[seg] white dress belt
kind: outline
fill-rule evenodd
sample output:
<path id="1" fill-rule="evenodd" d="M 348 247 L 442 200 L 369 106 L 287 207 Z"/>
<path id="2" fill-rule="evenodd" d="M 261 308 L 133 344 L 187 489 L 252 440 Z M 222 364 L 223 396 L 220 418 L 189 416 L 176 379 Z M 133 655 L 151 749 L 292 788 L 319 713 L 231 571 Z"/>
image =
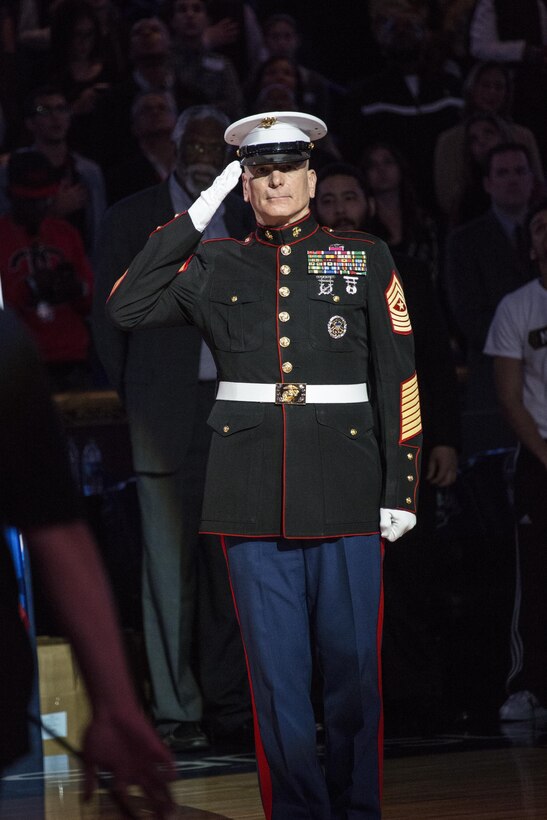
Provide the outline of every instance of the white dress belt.
<path id="1" fill-rule="evenodd" d="M 279 404 L 286 403 L 300 404 L 311 403 L 363 403 L 368 401 L 367 383 L 351 384 L 324 384 L 280 383 L 274 384 L 230 382 L 222 381 L 218 385 L 217 400 L 275 403 Z"/>

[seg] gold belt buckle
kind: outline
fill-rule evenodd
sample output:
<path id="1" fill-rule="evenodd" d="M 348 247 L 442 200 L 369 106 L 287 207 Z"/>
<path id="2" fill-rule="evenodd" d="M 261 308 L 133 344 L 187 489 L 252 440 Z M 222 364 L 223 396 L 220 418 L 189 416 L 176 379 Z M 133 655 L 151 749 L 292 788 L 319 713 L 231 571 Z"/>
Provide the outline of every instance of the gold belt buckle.
<path id="1" fill-rule="evenodd" d="M 283 404 L 306 405 L 306 384 L 300 383 L 276 383 L 275 388 L 275 404 Z"/>

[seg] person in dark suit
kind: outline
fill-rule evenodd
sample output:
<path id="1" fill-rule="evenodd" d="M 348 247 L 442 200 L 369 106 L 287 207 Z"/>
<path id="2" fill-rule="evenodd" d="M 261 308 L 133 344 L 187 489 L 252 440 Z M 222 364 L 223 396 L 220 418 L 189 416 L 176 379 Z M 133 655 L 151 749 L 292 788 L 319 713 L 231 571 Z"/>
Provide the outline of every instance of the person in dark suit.
<path id="1" fill-rule="evenodd" d="M 457 476 L 461 432 L 458 383 L 446 325 L 432 284 L 429 266 L 423 262 L 401 253 L 392 254 L 401 275 L 415 340 L 415 355 L 423 422 L 423 448 L 418 522 L 416 527 L 401 540 L 397 547 L 387 551 L 384 560 L 384 591 L 386 604 L 382 650 L 387 726 L 399 731 L 426 730 L 439 715 L 441 694 L 440 677 L 440 658 L 434 649 L 438 626 L 433 623 L 432 612 L 436 593 L 433 577 L 435 570 L 435 527 L 436 497 L 439 489 L 453 485 Z M 373 206 L 359 169 L 348 163 L 332 163 L 320 169 L 314 205 L 319 222 L 339 230 L 367 230 Z"/>
<path id="2" fill-rule="evenodd" d="M 334 817 L 380 818 L 382 714 L 379 653 L 382 627 L 382 537 L 393 542 L 414 526 L 421 447 L 421 424 L 411 325 L 400 280 L 385 242 L 363 233 L 320 228 L 309 210 L 317 176 L 308 163 L 315 142 L 327 133 L 324 122 L 303 112 L 273 112 L 243 118 L 226 129 L 225 140 L 238 148 L 238 157 L 185 212 L 153 233 L 112 290 L 106 310 L 116 326 L 131 332 L 150 327 L 195 324 L 212 346 L 221 381 L 209 422 L 214 431 L 208 461 L 201 531 L 216 534 L 224 548 L 248 663 L 253 699 L 258 769 L 265 814 L 273 820 L 301 817 L 329 820 Z M 245 240 L 200 241 L 204 230 L 242 173 L 244 197 L 252 206 L 258 225 Z M 310 694 L 311 660 L 316 647 L 320 658 L 323 683 L 326 746 L 324 771 L 317 758 L 315 721 Z"/>
<path id="3" fill-rule="evenodd" d="M 172 138 L 173 130 L 177 120 L 177 109 L 173 95 L 168 91 L 145 91 L 137 97 L 132 107 L 132 132 L 137 141 L 135 150 L 109 170 L 106 179 L 109 205 L 138 192 L 166 180 L 174 168 L 175 162 L 175 148 Z"/>
<path id="4" fill-rule="evenodd" d="M 490 150 L 487 159 L 482 183 L 490 198 L 491 206 L 484 215 L 454 230 L 447 238 L 446 260 L 444 282 L 448 304 L 466 347 L 468 374 L 465 409 L 468 415 L 467 443 L 464 447 L 471 452 L 512 443 L 513 439 L 499 415 L 491 362 L 483 352 L 487 332 L 497 306 L 503 296 L 525 283 L 531 276 L 530 261 L 525 239 L 523 225 L 533 191 L 534 179 L 527 148 L 519 143 L 503 143 Z"/>
<path id="5" fill-rule="evenodd" d="M 198 106 L 187 109 L 178 120 L 173 137 L 177 148 L 177 167 L 168 180 L 115 204 L 107 213 L 97 249 L 93 326 L 97 349 L 111 384 L 119 393 L 127 410 L 142 521 L 143 541 L 143 609 L 144 633 L 152 684 L 152 709 L 156 724 L 174 750 L 204 748 L 208 741 L 198 722 L 202 716 L 202 697 L 216 737 L 239 731 L 251 717 L 241 642 L 232 609 L 224 560 L 221 551 L 203 537 L 198 550 L 198 532 L 206 457 L 210 433 L 205 423 L 214 399 L 216 371 L 211 355 L 194 327 L 169 327 L 128 334 L 115 328 L 105 316 L 104 305 L 110 289 L 157 225 L 171 221 L 175 213 L 183 211 L 222 168 L 227 155 L 222 133 L 228 121 L 224 114 L 212 106 Z M 250 226 L 250 213 L 239 196 L 232 193 L 209 227 L 209 236 L 245 236 Z M 192 634 L 198 610 L 200 687 L 192 669 Z M 199 594 L 195 579 L 198 559 L 200 567 Z"/>

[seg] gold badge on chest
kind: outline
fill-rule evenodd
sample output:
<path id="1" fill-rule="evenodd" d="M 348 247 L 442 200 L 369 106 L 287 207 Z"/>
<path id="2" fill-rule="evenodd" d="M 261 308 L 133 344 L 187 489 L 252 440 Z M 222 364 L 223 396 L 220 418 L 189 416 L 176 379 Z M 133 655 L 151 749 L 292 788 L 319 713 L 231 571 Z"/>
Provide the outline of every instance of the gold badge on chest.
<path id="1" fill-rule="evenodd" d="M 346 334 L 347 328 L 347 323 L 345 319 L 341 316 L 335 315 L 329 319 L 327 326 L 328 332 L 332 339 L 337 339 L 341 338 Z"/>

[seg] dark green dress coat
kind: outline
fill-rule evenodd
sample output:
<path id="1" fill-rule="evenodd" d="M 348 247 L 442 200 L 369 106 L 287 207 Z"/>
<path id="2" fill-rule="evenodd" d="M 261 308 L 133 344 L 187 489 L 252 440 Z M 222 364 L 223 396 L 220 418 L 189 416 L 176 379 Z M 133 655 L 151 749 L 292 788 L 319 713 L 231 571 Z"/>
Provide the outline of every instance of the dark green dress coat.
<path id="1" fill-rule="evenodd" d="M 202 532 L 264 537 L 318 538 L 379 532 L 379 507 L 416 511 L 421 429 L 411 327 L 398 274 L 385 243 L 369 234 L 322 229 L 310 215 L 281 229 L 259 227 L 243 241 L 228 239 L 202 241 L 186 212 L 154 232 L 112 291 L 107 310 L 117 326 L 126 330 L 191 323 L 201 330 L 215 357 L 220 380 L 235 382 L 337 384 L 368 383 L 369 402 L 353 404 L 287 404 L 217 401 L 208 420 L 213 432 L 202 516 Z"/>

